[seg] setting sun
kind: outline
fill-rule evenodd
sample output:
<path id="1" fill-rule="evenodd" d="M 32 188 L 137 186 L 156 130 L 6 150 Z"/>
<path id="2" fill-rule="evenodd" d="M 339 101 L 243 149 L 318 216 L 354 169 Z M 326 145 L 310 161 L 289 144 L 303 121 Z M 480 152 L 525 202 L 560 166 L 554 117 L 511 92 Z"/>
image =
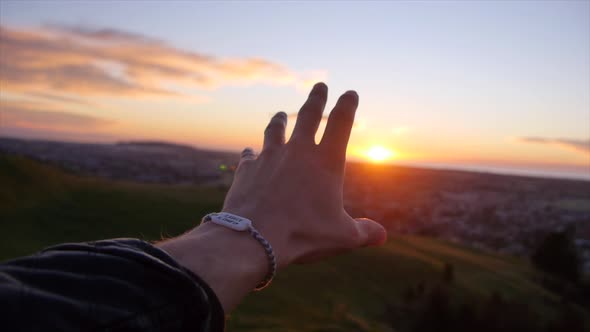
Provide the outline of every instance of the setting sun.
<path id="1" fill-rule="evenodd" d="M 382 146 L 373 146 L 367 151 L 366 155 L 371 161 L 376 162 L 381 162 L 390 159 L 392 159 L 395 155 L 394 151 L 393 151 Z"/>

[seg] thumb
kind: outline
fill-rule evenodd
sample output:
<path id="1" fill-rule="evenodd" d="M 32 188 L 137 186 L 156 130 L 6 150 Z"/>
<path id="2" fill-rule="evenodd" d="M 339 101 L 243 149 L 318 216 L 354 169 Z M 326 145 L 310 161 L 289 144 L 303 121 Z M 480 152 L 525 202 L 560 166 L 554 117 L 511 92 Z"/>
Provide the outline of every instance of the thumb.
<path id="1" fill-rule="evenodd" d="M 375 221 L 365 218 L 360 218 L 356 219 L 355 218 L 359 241 L 358 246 L 374 246 L 381 245 L 386 242 L 387 236 L 387 232 L 383 226 Z"/>

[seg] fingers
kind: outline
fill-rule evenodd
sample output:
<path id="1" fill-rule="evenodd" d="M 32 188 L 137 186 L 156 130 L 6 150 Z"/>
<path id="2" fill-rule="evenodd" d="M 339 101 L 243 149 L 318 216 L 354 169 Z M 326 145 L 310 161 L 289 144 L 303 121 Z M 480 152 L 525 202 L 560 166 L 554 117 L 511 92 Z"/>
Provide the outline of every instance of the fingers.
<path id="1" fill-rule="evenodd" d="M 326 103 L 328 87 L 323 83 L 317 83 L 311 91 L 307 100 L 298 113 L 297 119 L 291 139 L 293 141 L 297 141 L 307 143 L 314 143 L 314 138 L 322 118 L 322 114 Z"/>
<path id="2" fill-rule="evenodd" d="M 358 104 L 358 94 L 354 91 L 348 91 L 340 97 L 331 113 L 330 113 L 324 134 L 320 144 L 326 152 L 328 154 L 330 154 L 339 161 L 344 161 L 346 154 L 346 150 L 354 120 L 355 114 Z"/>
<path id="3" fill-rule="evenodd" d="M 387 236 L 387 232 L 383 226 L 376 222 L 372 220 L 364 218 L 360 218 L 356 220 L 355 218 L 358 237 L 357 240 L 357 246 L 361 247 L 364 246 L 374 246 L 381 245 L 386 242 Z"/>
<path id="4" fill-rule="evenodd" d="M 279 147 L 285 143 L 285 130 L 287 123 L 287 114 L 283 112 L 279 112 L 273 116 L 266 128 L 264 134 L 264 138 L 263 151 L 271 149 L 275 147 Z"/>

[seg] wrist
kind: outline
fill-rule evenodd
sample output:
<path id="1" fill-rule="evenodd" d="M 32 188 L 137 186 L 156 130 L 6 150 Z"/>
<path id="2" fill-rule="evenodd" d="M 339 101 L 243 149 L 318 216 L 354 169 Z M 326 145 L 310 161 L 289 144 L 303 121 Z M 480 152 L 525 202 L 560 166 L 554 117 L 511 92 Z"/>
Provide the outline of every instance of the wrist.
<path id="1" fill-rule="evenodd" d="M 277 270 L 282 269 L 290 265 L 288 246 L 290 237 L 288 227 L 275 227 L 276 223 L 286 219 L 284 217 L 262 209 L 252 208 L 245 206 L 247 207 L 224 207 L 221 212 L 225 212 L 246 218 L 251 220 L 252 224 L 269 243 L 272 247 L 276 258 Z"/>
<path id="2" fill-rule="evenodd" d="M 228 212 L 219 212 L 215 213 L 211 213 L 202 218 L 202 223 L 213 223 L 235 231 L 246 232 L 259 243 L 265 252 L 268 262 L 269 268 L 263 280 L 256 286 L 255 290 L 258 291 L 264 289 L 270 284 L 276 273 L 277 267 L 277 262 L 275 254 L 271 244 L 268 241 L 253 225 L 251 220 Z"/>
<path id="3" fill-rule="evenodd" d="M 178 237 L 157 244 L 157 246 L 166 251 L 182 265 L 205 281 L 215 292 L 226 312 L 228 312 L 239 303 L 239 300 L 256 287 L 260 281 L 264 279 L 269 267 L 268 260 L 264 250 L 259 243 L 246 232 L 239 232 L 211 223 L 205 223 Z"/>
<path id="4" fill-rule="evenodd" d="M 212 223 L 203 223 L 188 233 L 192 241 L 203 241 L 206 245 L 200 244 L 201 249 L 209 252 L 225 264 L 229 264 L 237 272 L 258 282 L 262 279 L 267 272 L 268 268 L 268 259 L 264 250 L 261 246 L 248 232 L 236 231 L 223 226 Z"/>

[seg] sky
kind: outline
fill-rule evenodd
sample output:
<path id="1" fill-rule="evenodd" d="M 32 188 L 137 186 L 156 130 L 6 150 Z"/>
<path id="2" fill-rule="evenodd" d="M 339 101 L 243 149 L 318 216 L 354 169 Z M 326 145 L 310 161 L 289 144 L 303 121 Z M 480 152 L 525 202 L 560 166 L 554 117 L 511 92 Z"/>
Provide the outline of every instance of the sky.
<path id="1" fill-rule="evenodd" d="M 360 94 L 360 104 L 348 151 L 349 160 L 370 160 L 371 151 L 388 151 L 383 162 L 445 168 L 476 169 L 503 172 L 565 176 L 590 179 L 590 1 L 537 1 L 303 2 L 246 2 L 44 1 L 34 2 L 1 0 L 0 11 L 0 136 L 96 142 L 113 142 L 123 140 L 162 140 L 206 148 L 238 151 L 248 145 L 260 150 L 264 128 L 275 111 L 286 111 L 290 116 L 289 130 L 309 88 L 317 81 L 327 82 L 330 92 L 326 115 L 340 94 L 352 88 Z"/>

